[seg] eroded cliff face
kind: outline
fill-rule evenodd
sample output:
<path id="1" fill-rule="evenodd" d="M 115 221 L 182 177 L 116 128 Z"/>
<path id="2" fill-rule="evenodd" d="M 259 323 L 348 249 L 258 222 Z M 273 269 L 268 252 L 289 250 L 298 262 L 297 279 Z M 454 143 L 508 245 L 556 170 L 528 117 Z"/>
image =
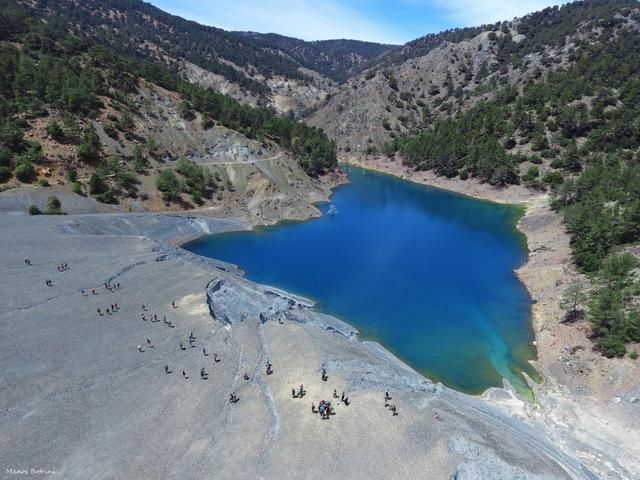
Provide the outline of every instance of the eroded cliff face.
<path id="1" fill-rule="evenodd" d="M 70 191 L 71 185 L 67 178 L 69 169 L 76 169 L 79 183 L 86 193 L 90 193 L 90 180 L 93 174 L 105 166 L 79 161 L 74 144 L 56 141 L 47 134 L 46 127 L 51 118 L 33 120 L 29 127 L 28 136 L 42 145 L 45 159 L 37 168 L 38 176 L 46 180 L 52 187 L 21 185 L 15 178 L 8 183 L 9 189 L 0 196 L 0 210 L 24 212 L 33 204 L 45 209 L 48 196 L 55 193 L 63 202 L 62 208 L 71 213 L 118 210 L 127 211 L 171 211 L 194 210 L 213 216 L 241 217 L 251 224 L 271 224 L 283 219 L 304 219 L 319 215 L 314 203 L 328 200 L 333 186 L 344 181 L 344 174 L 333 172 L 321 178 L 312 178 L 305 173 L 296 158 L 272 141 L 261 142 L 218 124 L 204 125 L 202 115 L 196 112 L 189 116 L 181 115 L 182 100 L 178 95 L 154 84 L 142 81 L 137 90 L 127 100 L 136 111 L 130 117 L 130 128 L 125 132 L 115 131 L 113 125 L 122 115 L 114 101 L 105 98 L 104 107 L 90 124 L 98 134 L 105 159 L 118 158 L 124 168 L 131 169 L 134 150 L 152 140 L 155 145 L 153 153 L 145 153 L 145 168 L 136 175 L 135 196 L 117 185 L 112 186 L 117 202 L 110 205 L 97 202 L 90 196 L 83 197 Z M 165 202 L 156 185 L 157 178 L 167 170 L 175 171 L 180 159 L 185 159 L 206 170 L 212 182 L 212 193 L 197 204 L 189 194 L 182 193 L 177 201 Z"/>
<path id="2" fill-rule="evenodd" d="M 267 106 L 284 115 L 292 115 L 296 117 L 303 117 L 320 106 L 329 98 L 339 90 L 339 85 L 332 80 L 314 71 L 303 67 L 299 68 L 300 73 L 304 75 L 305 79 L 294 79 L 279 75 L 265 77 L 257 73 L 252 77 L 268 87 L 269 93 L 267 97 L 248 91 L 232 81 L 218 74 L 213 73 L 186 60 L 182 60 L 179 67 L 182 74 L 188 81 L 217 91 L 230 96 L 244 103 L 254 106 Z"/>

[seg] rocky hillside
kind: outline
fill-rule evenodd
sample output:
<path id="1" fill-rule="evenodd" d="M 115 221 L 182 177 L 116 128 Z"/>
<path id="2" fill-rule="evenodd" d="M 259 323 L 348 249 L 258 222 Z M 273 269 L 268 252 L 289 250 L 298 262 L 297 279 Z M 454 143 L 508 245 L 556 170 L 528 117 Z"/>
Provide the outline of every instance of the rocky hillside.
<path id="1" fill-rule="evenodd" d="M 20 2 L 37 16 L 49 22 L 63 25 L 78 37 L 107 46 L 121 54 L 159 64 L 186 79 L 229 95 L 243 102 L 256 106 L 270 106 L 281 112 L 292 112 L 299 115 L 315 107 L 335 89 L 335 81 L 343 80 L 351 69 L 377 56 L 391 47 L 371 43 L 352 41 L 307 42 L 274 35 L 261 35 L 227 31 L 199 24 L 167 13 L 141 0 L 34 0 Z"/>
<path id="2" fill-rule="evenodd" d="M 83 41 L 54 22 L 42 23 L 29 11 L 11 2 L 0 2 L 3 29 L 0 33 L 0 113 L 0 184 L 5 193 L 0 201 L 0 209 L 26 208 L 33 203 L 32 213 L 89 210 L 102 210 L 108 206 L 126 210 L 203 210 L 216 215 L 241 216 L 258 223 L 268 223 L 284 218 L 305 218 L 316 213 L 313 203 L 328 198 L 328 186 L 337 181 L 331 174 L 336 162 L 335 147 L 321 131 L 264 109 L 243 105 L 230 97 L 185 81 L 169 70 L 150 63 L 133 60 L 99 44 Z M 66 199 L 61 205 L 45 200 L 53 196 Z"/>
<path id="3" fill-rule="evenodd" d="M 387 55 L 400 48 L 399 46 L 352 40 L 343 40 L 305 41 L 272 33 L 268 34 L 263 34 L 252 32 L 245 32 L 246 35 L 257 43 L 269 48 L 278 50 L 285 53 L 305 67 L 321 74 L 337 82 L 342 82 L 370 63 L 380 60 L 382 55 Z"/>
<path id="4" fill-rule="evenodd" d="M 310 123 L 322 127 L 335 139 L 344 155 L 360 157 L 379 152 L 384 144 L 401 135 L 418 132 L 432 125 L 435 119 L 449 117 L 459 110 L 465 110 L 483 100 L 496 98 L 497 93 L 507 84 L 519 91 L 526 84 L 543 80 L 553 71 L 565 70 L 575 63 L 586 45 L 604 43 L 609 37 L 604 35 L 614 30 L 637 31 L 636 2 L 631 0 L 595 1 L 570 3 L 562 8 L 554 7 L 513 20 L 480 27 L 454 30 L 426 36 L 387 54 L 373 62 L 366 71 L 350 79 L 321 107 L 309 117 Z"/>

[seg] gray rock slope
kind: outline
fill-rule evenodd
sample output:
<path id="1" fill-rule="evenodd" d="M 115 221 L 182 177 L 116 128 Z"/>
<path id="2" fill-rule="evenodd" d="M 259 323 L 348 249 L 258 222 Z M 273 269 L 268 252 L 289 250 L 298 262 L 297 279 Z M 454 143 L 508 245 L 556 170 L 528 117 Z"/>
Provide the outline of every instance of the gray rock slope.
<path id="1" fill-rule="evenodd" d="M 422 377 L 375 344 L 359 342 L 356 331 L 340 321 L 314 312 L 311 302 L 273 288 L 252 284 L 229 265 L 201 260 L 171 244 L 203 233 L 245 228 L 239 222 L 157 215 L 21 216 L 0 215 L 0 389 L 0 477 L 15 478 L 14 471 L 28 471 L 23 477 L 72 479 L 335 478 L 577 479 L 594 478 L 577 460 L 567 457 L 541 434 L 519 419 L 510 417 L 484 400 L 453 392 Z M 335 415 L 326 421 L 310 411 L 321 399 L 333 401 Z M 385 407 L 384 394 L 388 389 L 399 412 L 396 417 Z M 304 384 L 305 397 L 292 399 L 291 389 Z M 334 390 L 349 397 L 349 405 L 333 397 Z M 275 371 L 267 376 L 264 366 L 270 359 Z M 30 472 L 31 468 L 55 472 L 48 476 Z M 97 314 L 114 304 L 119 307 L 111 314 Z M 121 288 L 110 292 L 103 283 L 120 284 Z M 60 273 L 55 265 L 67 262 L 69 269 Z M 238 403 L 228 403 L 231 391 L 239 397 Z M 200 378 L 201 367 L 209 374 L 206 380 Z M 196 338 L 191 348 L 188 338 L 191 332 Z M 329 378 L 320 379 L 323 367 Z"/>

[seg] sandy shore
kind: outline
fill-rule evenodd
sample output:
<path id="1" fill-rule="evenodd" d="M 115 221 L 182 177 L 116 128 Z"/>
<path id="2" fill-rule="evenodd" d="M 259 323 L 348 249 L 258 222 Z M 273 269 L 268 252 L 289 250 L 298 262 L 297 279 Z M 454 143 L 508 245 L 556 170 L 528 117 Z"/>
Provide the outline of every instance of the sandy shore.
<path id="1" fill-rule="evenodd" d="M 592 350 L 592 342 L 587 338 L 589 327 L 586 321 L 568 325 L 561 323 L 563 313 L 558 302 L 565 288 L 579 277 L 572 262 L 568 235 L 564 228 L 560 215 L 550 209 L 548 195 L 533 192 L 521 186 L 497 188 L 473 179 L 465 181 L 436 176 L 431 172 L 415 172 L 403 165 L 399 159 L 374 158 L 366 161 L 348 160 L 352 164 L 397 176 L 411 181 L 452 191 L 480 199 L 502 203 L 525 204 L 527 210 L 518 223 L 518 229 L 526 235 L 529 251 L 529 260 L 515 272 L 527 289 L 533 301 L 532 318 L 538 357 L 534 363 L 544 380 L 540 385 L 531 382 L 536 396 L 536 404 L 520 406 L 528 417 L 548 431 L 551 437 L 568 452 L 586 461 L 605 478 L 640 478 L 640 362 L 629 359 L 607 359 Z M 521 411 L 513 402 L 509 407 Z M 619 464 L 611 461 L 610 457 L 616 458 Z"/>
<path id="2" fill-rule="evenodd" d="M 48 478 L 80 479 L 147 478 L 386 478 L 529 479 L 596 478 L 580 460 L 565 453 L 524 412 L 505 407 L 517 401 L 504 390 L 496 390 L 486 398 L 466 396 L 430 382 L 376 344 L 357 341 L 357 333 L 348 325 L 313 310 L 309 301 L 246 281 L 232 266 L 194 256 L 172 244 L 208 232 L 212 233 L 247 227 L 242 222 L 176 215 L 118 214 L 26 217 L 0 214 L 0 271 L 0 366 L 3 376 L 0 409 L 0 471 L 4 479 L 26 470 L 26 477 L 42 478 L 38 470 L 52 471 Z M 311 412 L 311 401 L 332 400 L 336 414 L 328 421 Z M 400 415 L 396 417 L 384 405 L 384 392 L 389 391 Z M 291 389 L 304 383 L 305 398 L 292 398 Z M 333 389 L 351 399 L 348 406 L 332 395 Z M 264 366 L 268 358 L 274 364 L 274 373 L 267 376 Z M 116 313 L 98 315 L 97 308 L 103 312 L 117 301 Z M 119 283 L 122 288 L 109 292 L 103 283 Z M 235 391 L 241 401 L 230 405 L 229 394 Z M 55 265 L 68 262 L 69 270 L 59 273 Z M 198 372 L 204 366 L 209 378 L 202 381 Z M 197 338 L 192 349 L 187 341 L 190 332 Z M 164 316 L 175 325 L 174 329 L 163 323 Z M 320 380 L 323 367 L 329 379 Z M 160 321 L 149 321 L 155 313 Z"/>

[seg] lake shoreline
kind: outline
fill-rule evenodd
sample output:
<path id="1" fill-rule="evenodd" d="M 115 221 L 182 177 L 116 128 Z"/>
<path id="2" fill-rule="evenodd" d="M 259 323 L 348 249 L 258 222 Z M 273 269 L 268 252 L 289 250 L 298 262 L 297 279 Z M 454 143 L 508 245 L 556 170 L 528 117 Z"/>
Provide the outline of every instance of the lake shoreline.
<path id="1" fill-rule="evenodd" d="M 571 438 L 581 444 L 579 449 L 582 455 L 601 460 L 593 448 L 606 442 L 627 452 L 628 464 L 636 475 L 640 475 L 640 422 L 636 413 L 630 413 L 640 397 L 640 363 L 626 357 L 609 359 L 592 350 L 592 342 L 588 337 L 590 326 L 586 320 L 569 325 L 561 322 L 564 314 L 559 305 L 559 299 L 567 286 L 581 277 L 577 272 L 572 260 L 568 234 L 565 229 L 561 215 L 551 209 L 549 195 L 533 192 L 521 186 L 498 188 L 474 179 L 464 180 L 436 176 L 433 172 L 414 171 L 403 165 L 400 158 L 375 157 L 364 161 L 360 159 L 343 159 L 347 163 L 421 184 L 496 203 L 525 205 L 526 209 L 516 226 L 527 238 L 528 254 L 527 262 L 514 271 L 533 299 L 531 321 L 535 336 L 537 359 L 533 364 L 543 378 L 540 384 L 529 381 L 535 395 L 535 403 L 522 405 L 512 402 L 503 406 L 517 414 L 523 414 L 539 423 L 561 441 Z M 486 398 L 495 397 L 497 392 L 490 389 L 482 395 Z"/>
<path id="2" fill-rule="evenodd" d="M 535 336 L 535 343 L 537 347 L 537 359 L 532 362 L 539 371 L 544 361 L 545 350 L 540 348 L 540 332 L 546 329 L 544 319 L 549 317 L 549 312 L 541 307 L 546 298 L 543 292 L 544 287 L 534 273 L 541 264 L 570 264 L 570 253 L 564 249 L 550 259 L 549 251 L 541 258 L 532 258 L 532 252 L 539 251 L 539 244 L 544 244 L 552 234 L 548 229 L 542 231 L 526 228 L 530 218 L 541 213 L 548 202 L 548 196 L 534 193 L 522 187 L 512 188 L 498 188 L 474 179 L 462 180 L 436 176 L 433 172 L 414 171 L 402 164 L 400 159 L 396 158 L 392 161 L 386 158 L 375 158 L 369 161 L 349 159 L 345 163 L 397 177 L 404 180 L 455 193 L 479 200 L 502 204 L 524 206 L 524 212 L 514 226 L 526 237 L 527 249 L 527 260 L 514 271 L 516 275 L 527 291 L 532 301 L 531 321 Z M 553 240 L 563 242 L 568 248 L 568 235 L 563 233 Z M 554 213 L 550 211 L 544 211 L 545 215 Z"/>
<path id="3" fill-rule="evenodd" d="M 341 213 L 303 222 L 280 222 L 277 227 L 256 227 L 253 233 L 242 232 L 209 237 L 182 246 L 189 251 L 207 257 L 214 257 L 241 267 L 252 282 L 276 286 L 317 301 L 317 311 L 337 316 L 357 328 L 362 339 L 377 341 L 426 377 L 467 394 L 480 396 L 490 387 L 502 387 L 504 377 L 526 398 L 534 398 L 521 372 L 525 370 L 535 380 L 537 373 L 530 363 L 536 356 L 533 331 L 530 326 L 530 297 L 512 271 L 526 260 L 525 237 L 513 227 L 525 208 L 521 206 L 499 206 L 439 189 L 429 189 L 383 174 L 372 175 L 363 169 L 342 165 L 350 180 L 350 185 L 334 190 L 331 202 Z M 395 302 L 382 301 L 372 308 L 369 295 L 397 298 Z M 365 234 L 374 230 L 387 232 L 394 237 L 391 247 L 386 236 L 372 236 Z M 464 331 L 475 332 L 463 346 L 457 340 Z M 432 285 L 431 294 L 424 298 L 424 285 Z M 392 327 L 389 319 L 395 316 L 400 328 Z M 458 320 L 443 323 L 441 319 L 451 315 Z M 494 293 L 503 301 L 491 304 Z M 500 323 L 499 318 L 514 318 L 512 322 Z M 444 244 L 438 239 L 443 236 L 451 241 Z M 338 280 L 332 278 L 337 271 L 342 271 Z M 327 213 L 329 204 L 318 207 Z M 302 267 L 316 274 L 306 275 Z M 454 250 L 446 245 L 459 244 Z M 385 277 L 395 277 L 391 284 Z"/>

